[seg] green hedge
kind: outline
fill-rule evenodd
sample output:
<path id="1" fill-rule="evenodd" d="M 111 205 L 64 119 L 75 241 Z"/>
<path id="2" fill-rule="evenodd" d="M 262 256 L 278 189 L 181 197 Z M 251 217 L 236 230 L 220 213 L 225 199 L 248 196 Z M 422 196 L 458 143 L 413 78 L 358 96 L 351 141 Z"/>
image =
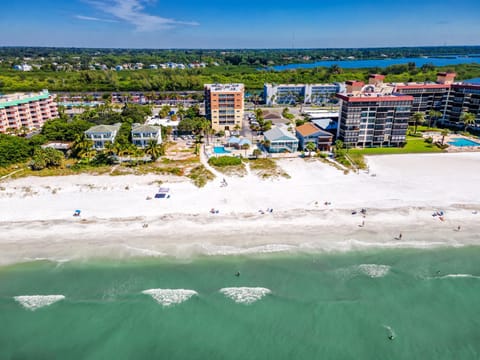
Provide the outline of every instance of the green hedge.
<path id="1" fill-rule="evenodd" d="M 240 158 L 229 156 L 222 156 L 218 157 L 211 157 L 208 161 L 209 164 L 213 166 L 221 167 L 228 166 L 232 166 L 241 165 L 242 161 Z"/>

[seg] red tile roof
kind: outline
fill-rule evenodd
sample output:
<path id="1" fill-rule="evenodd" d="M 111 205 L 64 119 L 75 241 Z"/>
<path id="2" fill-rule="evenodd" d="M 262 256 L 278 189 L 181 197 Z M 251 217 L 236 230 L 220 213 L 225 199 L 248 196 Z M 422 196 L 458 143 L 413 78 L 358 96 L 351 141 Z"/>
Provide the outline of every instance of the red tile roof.
<path id="1" fill-rule="evenodd" d="M 318 127 L 311 123 L 306 123 L 302 125 L 297 127 L 296 130 L 299 133 L 304 137 L 309 136 L 316 133 L 329 134 L 327 135 L 333 136 L 329 133 L 324 131 Z"/>

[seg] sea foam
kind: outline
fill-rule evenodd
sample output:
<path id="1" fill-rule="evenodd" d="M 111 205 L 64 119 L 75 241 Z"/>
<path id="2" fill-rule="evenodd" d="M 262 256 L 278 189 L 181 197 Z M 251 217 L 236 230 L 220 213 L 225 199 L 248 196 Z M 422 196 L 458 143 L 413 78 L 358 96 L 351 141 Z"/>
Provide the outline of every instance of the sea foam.
<path id="1" fill-rule="evenodd" d="M 378 278 L 386 276 L 389 272 L 390 270 L 390 266 L 386 265 L 372 264 L 362 264 L 358 266 L 358 268 L 362 273 L 372 278 Z"/>
<path id="2" fill-rule="evenodd" d="M 65 299 L 65 296 L 61 295 L 28 295 L 23 296 L 14 296 L 14 300 L 21 304 L 25 308 L 34 311 L 40 308 L 48 306 L 54 303 Z"/>
<path id="3" fill-rule="evenodd" d="M 271 293 L 270 289 L 259 287 L 229 287 L 220 289 L 220 292 L 237 303 L 250 304 L 257 301 L 261 299 L 266 295 Z"/>
<path id="4" fill-rule="evenodd" d="M 476 276 L 471 274 L 448 274 L 444 276 L 439 277 L 443 279 L 446 278 L 469 278 L 480 279 L 480 276 Z"/>
<path id="5" fill-rule="evenodd" d="M 160 304 L 166 307 L 177 304 L 179 304 L 189 299 L 193 296 L 198 294 L 195 290 L 181 289 L 148 289 L 141 292 L 144 294 L 150 295 L 154 299 Z"/>

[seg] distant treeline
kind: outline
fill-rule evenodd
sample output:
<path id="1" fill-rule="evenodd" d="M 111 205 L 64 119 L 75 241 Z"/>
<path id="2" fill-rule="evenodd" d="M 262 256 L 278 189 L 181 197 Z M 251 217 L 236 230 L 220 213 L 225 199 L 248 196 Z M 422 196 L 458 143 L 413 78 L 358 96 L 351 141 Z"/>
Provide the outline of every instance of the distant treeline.
<path id="1" fill-rule="evenodd" d="M 0 58 L 3 62 L 0 66 L 8 66 L 20 62 L 25 58 L 35 59 L 36 63 L 49 62 L 79 64 L 81 68 L 86 69 L 93 63 L 105 64 L 109 67 L 125 63 L 133 63 L 154 64 L 170 62 L 183 63 L 204 62 L 209 64 L 216 63 L 223 65 L 247 65 L 264 66 L 284 64 L 299 62 L 313 62 L 327 58 L 336 60 L 352 56 L 358 59 L 376 59 L 384 57 L 395 58 L 427 56 L 467 55 L 480 54 L 480 46 L 433 46 L 429 47 L 368 48 L 283 49 L 109 49 L 75 48 L 23 47 L 0 47 Z"/>
<path id="2" fill-rule="evenodd" d="M 43 89 L 48 89 L 52 92 L 143 91 L 179 91 L 202 90 L 205 83 L 222 83 L 239 82 L 245 84 L 247 91 L 261 90 L 265 83 L 326 83 L 349 80 L 367 80 L 370 73 L 380 73 L 386 75 L 386 82 L 425 81 L 435 81 L 437 71 L 456 71 L 458 80 L 480 77 L 480 64 L 465 64 L 443 67 L 438 67 L 428 64 L 418 67 L 413 63 L 399 65 L 393 65 L 386 68 L 356 69 L 343 69 L 337 65 L 326 68 L 300 69 L 284 71 L 258 70 L 253 66 L 222 66 L 183 70 L 160 70 L 114 71 L 83 71 L 61 72 L 37 71 L 25 72 L 8 70 L 0 72 L 0 93 L 5 93 L 17 91 L 37 91 Z"/>

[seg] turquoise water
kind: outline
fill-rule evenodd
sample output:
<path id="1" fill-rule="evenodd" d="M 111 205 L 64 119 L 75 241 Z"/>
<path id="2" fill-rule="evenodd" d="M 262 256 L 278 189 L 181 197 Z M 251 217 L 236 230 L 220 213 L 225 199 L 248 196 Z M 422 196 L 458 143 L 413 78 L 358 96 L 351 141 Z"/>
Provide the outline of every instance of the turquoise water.
<path id="1" fill-rule="evenodd" d="M 476 56 L 471 57 L 438 58 L 409 58 L 387 59 L 357 60 L 345 60 L 337 61 L 333 60 L 323 61 L 319 61 L 314 63 L 292 64 L 273 66 L 272 69 L 279 71 L 302 68 L 329 67 L 336 64 L 342 68 L 376 68 L 374 67 L 384 68 L 392 65 L 405 64 L 410 62 L 414 62 L 418 68 L 425 64 L 432 64 L 436 66 L 444 66 L 460 64 L 480 63 L 480 57 Z"/>
<path id="2" fill-rule="evenodd" d="M 448 144 L 453 145 L 459 147 L 476 146 L 480 146 L 480 143 L 468 139 L 462 138 L 456 138 L 451 141 L 448 142 Z"/>
<path id="3" fill-rule="evenodd" d="M 319 359 L 478 359 L 480 355 L 480 277 L 480 246 L 432 250 L 380 250 L 334 254 L 297 254 L 215 257 L 201 257 L 193 260 L 159 259 L 101 260 L 58 264 L 42 261 L 0 268 L 0 359 Z M 178 288 L 195 290 L 198 294 L 180 304 L 164 307 L 142 291 L 154 288 Z M 271 292 L 252 304 L 237 303 L 220 292 L 220 288 L 242 286 L 269 288 Z M 62 294 L 65 299 L 34 311 L 23 308 L 13 297 L 34 294 Z"/>
<path id="4" fill-rule="evenodd" d="M 231 152 L 227 150 L 222 146 L 217 146 L 215 147 L 214 148 L 214 153 L 219 154 L 226 154 L 231 153 Z"/>

